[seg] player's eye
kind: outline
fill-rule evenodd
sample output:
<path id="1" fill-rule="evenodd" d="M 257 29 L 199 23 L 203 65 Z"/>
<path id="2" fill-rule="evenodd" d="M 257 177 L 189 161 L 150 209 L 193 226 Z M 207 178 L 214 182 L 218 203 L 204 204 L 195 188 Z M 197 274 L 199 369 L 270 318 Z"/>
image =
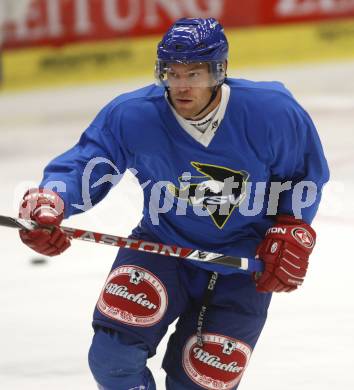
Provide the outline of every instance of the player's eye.
<path id="1" fill-rule="evenodd" d="M 167 71 L 169 77 L 173 78 L 177 78 L 178 76 L 174 71 L 170 70 Z"/>

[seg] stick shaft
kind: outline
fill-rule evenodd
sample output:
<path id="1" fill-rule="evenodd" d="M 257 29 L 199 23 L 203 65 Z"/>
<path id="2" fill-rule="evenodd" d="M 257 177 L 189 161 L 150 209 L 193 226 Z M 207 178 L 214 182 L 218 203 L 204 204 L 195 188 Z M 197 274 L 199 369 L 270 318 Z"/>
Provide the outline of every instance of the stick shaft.
<path id="1" fill-rule="evenodd" d="M 208 263 L 219 264 L 250 272 L 258 272 L 263 270 L 263 263 L 259 260 L 252 258 L 228 256 L 227 255 L 171 245 L 124 237 L 68 227 L 60 226 L 65 233 L 73 239 L 118 247 L 126 248 L 139 251 L 153 253 L 168 256 Z M 33 230 L 39 226 L 33 221 L 14 218 L 0 215 L 0 226 L 20 229 Z"/>

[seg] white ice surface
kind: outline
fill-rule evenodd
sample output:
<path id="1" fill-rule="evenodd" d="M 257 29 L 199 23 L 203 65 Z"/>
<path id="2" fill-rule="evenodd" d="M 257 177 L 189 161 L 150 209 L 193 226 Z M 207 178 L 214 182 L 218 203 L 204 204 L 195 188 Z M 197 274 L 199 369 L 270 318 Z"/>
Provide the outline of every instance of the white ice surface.
<path id="1" fill-rule="evenodd" d="M 354 388 L 353 370 L 354 366 L 354 308 L 353 298 L 354 263 L 353 252 L 354 228 L 354 62 L 344 62 L 250 71 L 232 72 L 234 76 L 262 80 L 282 80 L 311 114 L 318 128 L 331 168 L 331 181 L 325 191 L 323 202 L 314 226 L 318 233 L 318 243 L 311 260 L 311 265 L 305 285 L 299 291 L 289 295 L 275 295 L 270 309 L 268 321 L 239 388 L 243 390 L 251 389 L 274 390 L 350 390 Z M 29 260 L 37 256 L 20 243 L 16 231 L 1 228 L 0 235 L 0 389 L 25 390 L 58 390 L 95 390 L 87 364 L 86 356 L 92 334 L 90 325 L 92 312 L 99 292 L 115 255 L 115 249 L 87 243 L 74 242 L 70 251 L 42 266 L 31 266 Z M 138 80 L 134 83 L 116 84 L 0 95 L 0 214 L 15 215 L 19 198 L 29 183 L 36 184 L 40 179 L 43 166 L 50 159 L 72 145 L 100 108 L 115 95 L 144 84 L 146 80 Z M 127 235 L 140 219 L 142 203 L 140 191 L 133 177 L 127 175 L 99 206 L 83 215 L 71 218 L 66 225 L 122 235 Z M 149 363 L 155 375 L 159 390 L 164 389 L 164 375 L 160 366 L 166 339 Z"/>

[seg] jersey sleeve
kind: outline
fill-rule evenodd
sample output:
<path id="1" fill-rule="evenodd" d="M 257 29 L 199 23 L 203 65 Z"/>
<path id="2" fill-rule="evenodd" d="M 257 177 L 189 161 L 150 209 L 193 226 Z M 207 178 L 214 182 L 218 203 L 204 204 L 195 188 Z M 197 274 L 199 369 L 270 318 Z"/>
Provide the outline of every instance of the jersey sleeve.
<path id="1" fill-rule="evenodd" d="M 293 215 L 297 218 L 300 218 L 310 224 L 315 216 L 317 212 L 321 197 L 323 186 L 329 179 L 329 169 L 317 131 L 308 113 L 297 104 L 284 110 L 282 114 L 276 130 L 271 132 L 271 153 L 272 157 L 271 172 L 271 181 L 283 184 L 285 189 L 279 193 L 277 214 L 284 214 Z M 272 190 L 269 195 L 272 197 Z"/>
<path id="2" fill-rule="evenodd" d="M 88 210 L 104 198 L 112 187 L 118 182 L 131 162 L 131 154 L 127 149 L 123 140 L 120 108 L 107 105 L 98 115 L 82 135 L 76 145 L 50 162 L 46 167 L 40 187 L 47 187 L 59 193 L 65 204 L 65 218 L 78 213 Z"/>

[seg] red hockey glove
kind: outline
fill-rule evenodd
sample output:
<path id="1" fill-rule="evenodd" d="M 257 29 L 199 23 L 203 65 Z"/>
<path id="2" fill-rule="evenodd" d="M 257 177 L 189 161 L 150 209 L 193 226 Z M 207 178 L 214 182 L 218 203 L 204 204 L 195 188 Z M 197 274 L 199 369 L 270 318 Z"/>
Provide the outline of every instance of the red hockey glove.
<path id="1" fill-rule="evenodd" d="M 70 240 L 66 234 L 59 227 L 64 215 L 64 202 L 56 193 L 46 189 L 32 189 L 26 192 L 20 205 L 19 218 L 30 219 L 38 223 L 42 227 L 31 231 L 20 230 L 20 237 L 23 242 L 32 249 L 46 256 L 55 256 L 60 254 L 66 250 L 70 245 Z"/>
<path id="2" fill-rule="evenodd" d="M 275 225 L 267 230 L 264 240 L 259 245 L 255 255 L 264 261 L 265 267 L 263 273 L 254 275 L 257 291 L 262 292 L 290 292 L 294 290 L 303 283 L 307 270 L 309 257 L 314 247 L 316 238 L 316 234 L 312 228 L 302 220 L 298 220 L 291 216 L 283 215 L 277 217 Z"/>

